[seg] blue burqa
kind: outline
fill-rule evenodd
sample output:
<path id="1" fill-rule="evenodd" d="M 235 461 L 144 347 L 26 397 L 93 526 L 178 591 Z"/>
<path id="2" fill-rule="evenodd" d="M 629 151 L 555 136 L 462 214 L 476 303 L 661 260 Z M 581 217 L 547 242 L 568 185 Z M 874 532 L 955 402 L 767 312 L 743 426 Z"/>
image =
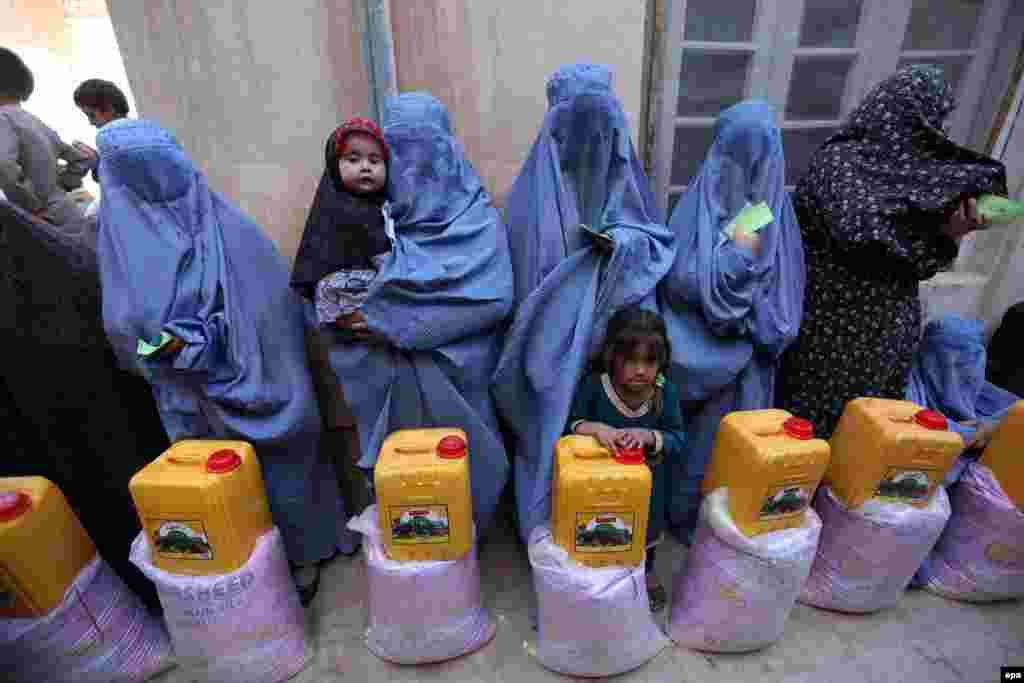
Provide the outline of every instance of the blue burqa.
<path id="1" fill-rule="evenodd" d="M 458 141 L 453 136 L 445 107 L 427 92 L 405 93 L 387 102 L 383 130 L 390 153 L 386 207 L 393 248 L 371 286 L 361 310 L 370 330 L 387 343 L 360 343 L 334 331 L 329 358 L 357 420 L 362 450 L 361 468 L 373 468 L 384 437 L 397 429 L 456 426 L 465 430 L 469 439 L 471 482 L 475 520 L 480 531 L 489 528 L 508 475 L 508 462 L 487 384 L 497 360 L 499 326 L 511 310 L 513 285 L 506 233 L 498 213 Z"/>
<path id="2" fill-rule="evenodd" d="M 745 101 L 722 112 L 716 124 L 714 140 L 699 174 L 692 180 L 674 210 L 669 225 L 679 243 L 675 263 L 658 288 L 659 307 L 668 327 L 673 353 L 673 378 L 682 393 L 688 436 L 683 459 L 675 465 L 670 479 L 669 524 L 674 534 L 687 543 L 695 528 L 700 501 L 700 488 L 721 418 L 730 411 L 769 408 L 773 406 L 775 375 L 781 353 L 797 336 L 803 311 L 805 264 L 800 232 L 785 183 L 785 163 L 780 132 L 771 109 L 762 101 Z M 775 220 L 761 230 L 758 256 L 730 239 L 723 231 L 747 203 L 768 203 Z"/>
<path id="3" fill-rule="evenodd" d="M 171 135 L 154 122 L 128 119 L 106 125 L 96 136 L 103 161 L 100 172 L 103 189 L 97 247 L 102 286 L 104 326 L 115 347 L 126 339 L 156 341 L 164 330 L 186 342 L 184 349 L 173 359 L 151 358 L 140 363 L 154 393 L 163 423 L 172 441 L 190 438 L 240 439 L 252 443 L 260 460 L 273 519 L 281 531 L 290 561 L 308 563 L 334 555 L 338 493 L 332 466 L 319 464 L 320 418 L 306 359 L 303 308 L 288 286 L 288 265 L 261 228 L 210 188 Z"/>
<path id="4" fill-rule="evenodd" d="M 534 528 L 549 518 L 554 444 L 563 433 L 576 386 L 590 357 L 597 353 L 610 315 L 621 306 L 643 303 L 653 307 L 655 286 L 673 264 L 674 239 L 663 223 L 647 179 L 633 149 L 626 115 L 611 89 L 611 72 L 604 66 L 579 64 L 562 67 L 548 80 L 547 91 L 550 107 L 532 150 L 505 202 L 515 274 L 518 308 L 494 376 L 492 392 L 515 441 L 514 475 L 520 533 L 525 542 Z M 609 247 L 596 246 L 580 228 L 581 223 L 613 240 Z"/>
<path id="5" fill-rule="evenodd" d="M 928 323 L 911 369 L 906 392 L 906 399 L 941 413 L 950 421 L 948 426 L 969 441 L 975 429 L 966 422 L 996 422 L 1002 419 L 1010 408 L 1020 397 L 985 380 L 986 354 L 983 322 L 976 320 L 966 320 L 952 314 Z M 951 484 L 957 481 L 967 461 L 962 458 L 946 477 L 946 483 Z"/>

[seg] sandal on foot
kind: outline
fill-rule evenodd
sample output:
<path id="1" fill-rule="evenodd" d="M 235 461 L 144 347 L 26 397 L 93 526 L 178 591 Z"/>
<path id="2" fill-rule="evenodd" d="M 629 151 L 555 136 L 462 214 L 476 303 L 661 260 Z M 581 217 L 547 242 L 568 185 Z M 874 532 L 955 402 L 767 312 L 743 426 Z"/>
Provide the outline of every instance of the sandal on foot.
<path id="1" fill-rule="evenodd" d="M 301 603 L 304 608 L 309 606 L 318 591 L 320 579 L 320 570 L 317 564 L 293 567 L 292 577 L 296 587 Z"/>
<path id="2" fill-rule="evenodd" d="M 652 613 L 656 613 L 664 609 L 667 602 L 667 593 L 665 588 L 660 584 L 653 587 L 648 587 L 649 606 Z"/>

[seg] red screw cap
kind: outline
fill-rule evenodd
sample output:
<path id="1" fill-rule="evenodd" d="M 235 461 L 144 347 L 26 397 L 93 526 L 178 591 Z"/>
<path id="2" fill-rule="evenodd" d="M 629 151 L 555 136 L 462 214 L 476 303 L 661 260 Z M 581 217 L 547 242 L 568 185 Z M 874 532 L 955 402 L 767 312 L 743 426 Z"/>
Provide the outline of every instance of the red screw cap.
<path id="1" fill-rule="evenodd" d="M 210 455 L 207 461 L 206 468 L 208 473 L 226 473 L 237 469 L 242 463 L 242 459 L 236 451 L 229 449 L 223 449 Z"/>
<path id="2" fill-rule="evenodd" d="M 18 491 L 6 491 L 0 493 L 0 522 L 6 522 L 15 519 L 23 514 L 31 508 L 31 498 L 25 493 Z"/>
<path id="3" fill-rule="evenodd" d="M 467 445 L 464 439 L 458 436 L 450 435 L 441 439 L 437 446 L 437 453 L 440 458 L 445 459 L 459 459 L 465 457 L 467 452 Z"/>
<path id="4" fill-rule="evenodd" d="M 808 420 L 797 417 L 792 417 L 783 422 L 783 432 L 789 437 L 801 440 L 809 440 L 814 438 L 815 436 L 813 423 Z"/>
<path id="5" fill-rule="evenodd" d="M 631 465 L 642 464 L 645 462 L 645 451 L 643 447 L 637 448 L 623 448 L 617 450 L 613 457 L 615 461 L 621 464 Z"/>
<path id="6" fill-rule="evenodd" d="M 927 429 L 936 430 L 946 430 L 948 426 L 946 418 L 940 413 L 936 411 L 927 409 L 917 412 L 914 416 L 914 421 L 919 425 Z"/>

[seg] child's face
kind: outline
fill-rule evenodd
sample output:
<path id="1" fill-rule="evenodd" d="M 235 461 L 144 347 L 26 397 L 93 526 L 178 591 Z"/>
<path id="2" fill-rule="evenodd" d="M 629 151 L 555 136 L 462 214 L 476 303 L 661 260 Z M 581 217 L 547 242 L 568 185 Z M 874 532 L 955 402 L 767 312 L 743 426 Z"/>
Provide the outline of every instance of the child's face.
<path id="1" fill-rule="evenodd" d="M 339 173 L 344 188 L 354 194 L 370 194 L 380 191 L 385 185 L 387 173 L 384 151 L 379 142 L 371 136 L 363 133 L 351 133 L 345 139 L 343 149 L 338 160 Z"/>
<path id="2" fill-rule="evenodd" d="M 626 394 L 641 395 L 648 393 L 654 386 L 659 370 L 659 364 L 656 351 L 653 344 L 647 343 L 636 344 L 627 354 L 615 358 L 612 378 L 617 389 L 622 389 Z"/>

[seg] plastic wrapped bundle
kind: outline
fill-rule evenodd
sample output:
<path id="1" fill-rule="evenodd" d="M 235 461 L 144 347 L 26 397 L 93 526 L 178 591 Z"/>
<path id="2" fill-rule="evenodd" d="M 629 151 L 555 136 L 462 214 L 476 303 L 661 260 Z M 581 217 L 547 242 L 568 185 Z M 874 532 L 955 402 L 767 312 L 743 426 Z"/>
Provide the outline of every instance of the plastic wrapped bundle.
<path id="1" fill-rule="evenodd" d="M 209 681 L 213 683 L 275 683 L 286 680 L 304 668 L 309 660 L 305 627 L 305 616 L 292 580 L 280 533 L 276 527 L 261 537 L 247 563 L 234 573 L 209 576 L 187 576 L 168 573 L 153 565 L 150 545 L 141 533 L 132 544 L 131 559 L 156 586 L 174 646 L 177 661 L 193 681 Z"/>
<path id="2" fill-rule="evenodd" d="M 0 620 L 0 666 L 5 680 L 17 683 L 140 683 L 173 666 L 168 635 L 160 621 L 149 613 L 141 602 L 103 560 L 98 556 L 83 568 L 66 594 L 63 602 L 44 617 Z"/>
<path id="3" fill-rule="evenodd" d="M 555 543 L 549 528 L 543 524 L 535 528 L 530 537 L 529 556 L 537 594 L 539 627 L 536 655 L 545 668 L 567 675 L 597 677 L 616 675 L 639 667 L 656 656 L 669 642 L 656 623 L 650 611 L 643 563 L 633 567 L 590 568 L 570 560 L 566 552 Z"/>
<path id="4" fill-rule="evenodd" d="M 743 652 L 763 648 L 781 639 L 788 617 L 811 570 L 821 531 L 821 521 L 813 509 L 807 509 L 804 526 L 747 537 L 735 525 L 728 513 L 727 490 L 720 487 L 704 499 L 694 542 L 685 562 L 674 577 L 669 635 L 674 642 L 699 650 L 718 652 Z"/>
<path id="5" fill-rule="evenodd" d="M 376 504 L 348 523 L 350 528 L 364 535 L 363 548 L 367 564 L 368 588 L 368 625 L 366 638 L 368 649 L 382 659 L 399 664 L 419 664 L 443 661 L 467 654 L 481 648 L 494 637 L 496 629 L 489 613 L 483 606 L 475 544 L 464 558 L 453 561 L 400 562 L 387 558 L 383 547 Z"/>
<path id="6" fill-rule="evenodd" d="M 920 573 L 923 585 L 927 590 L 951 599 L 970 602 L 987 602 L 1024 597 L 1024 512 L 1016 508 L 1003 491 L 989 468 L 972 462 L 967 468 L 951 496 L 952 514 L 950 521 Z"/>
<path id="7" fill-rule="evenodd" d="M 799 598 L 800 602 L 825 609 L 855 613 L 867 613 L 894 606 L 937 541 L 950 516 L 950 505 L 945 489 L 939 486 L 927 507 L 921 508 L 873 498 L 857 509 L 849 509 L 836 499 L 828 487 L 821 487 L 815 499 L 814 508 L 821 518 L 822 528 L 818 551 L 809 577 Z"/>

